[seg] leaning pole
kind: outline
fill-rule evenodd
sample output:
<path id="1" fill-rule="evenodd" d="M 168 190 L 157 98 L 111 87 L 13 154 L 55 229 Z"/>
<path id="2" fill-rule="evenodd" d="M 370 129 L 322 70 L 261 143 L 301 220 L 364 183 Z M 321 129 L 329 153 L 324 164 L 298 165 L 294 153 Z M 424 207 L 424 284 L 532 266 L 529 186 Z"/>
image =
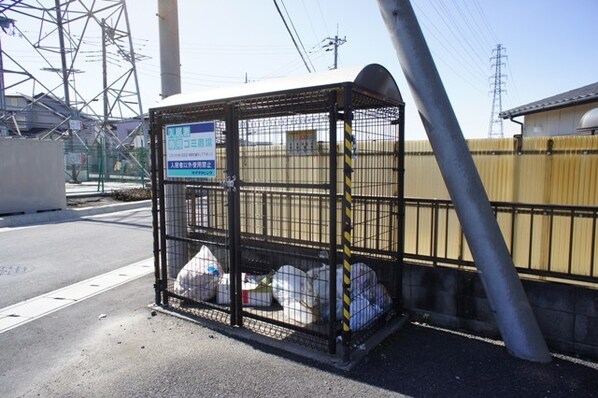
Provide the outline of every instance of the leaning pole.
<path id="1" fill-rule="evenodd" d="M 471 251 L 502 337 L 509 352 L 519 358 L 536 362 L 551 362 L 551 357 L 544 338 L 537 323 L 495 218 L 486 193 L 447 95 L 412 7 L 409 0 L 378 0 L 378 4 L 418 110 Z"/>

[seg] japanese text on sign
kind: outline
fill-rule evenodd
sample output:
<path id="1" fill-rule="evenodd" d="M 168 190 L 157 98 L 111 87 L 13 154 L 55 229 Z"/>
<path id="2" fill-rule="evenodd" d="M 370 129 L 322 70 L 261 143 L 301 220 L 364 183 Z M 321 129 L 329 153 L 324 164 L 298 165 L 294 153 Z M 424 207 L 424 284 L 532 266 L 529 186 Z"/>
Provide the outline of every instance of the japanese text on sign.
<path id="1" fill-rule="evenodd" d="M 317 130 L 301 130 L 299 131 L 287 131 L 287 155 L 292 156 L 303 156 L 316 154 L 317 150 Z"/>
<path id="2" fill-rule="evenodd" d="M 215 122 L 202 122 L 190 124 L 166 126 L 166 145 L 167 177 L 192 177 L 214 178 L 216 175 L 216 153 Z"/>

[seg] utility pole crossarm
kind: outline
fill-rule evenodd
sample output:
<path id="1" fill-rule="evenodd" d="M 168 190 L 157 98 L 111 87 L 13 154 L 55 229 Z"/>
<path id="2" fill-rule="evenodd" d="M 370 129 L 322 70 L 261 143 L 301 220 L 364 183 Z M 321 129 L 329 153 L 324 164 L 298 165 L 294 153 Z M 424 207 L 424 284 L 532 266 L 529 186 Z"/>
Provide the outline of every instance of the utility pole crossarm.
<path id="1" fill-rule="evenodd" d="M 334 37 L 328 37 L 323 40 L 328 41 L 328 43 L 323 46 L 326 50 L 324 51 L 334 51 L 334 63 L 332 69 L 337 69 L 338 67 L 338 49 L 339 47 L 347 42 L 346 37 L 340 38 L 337 33 Z"/>

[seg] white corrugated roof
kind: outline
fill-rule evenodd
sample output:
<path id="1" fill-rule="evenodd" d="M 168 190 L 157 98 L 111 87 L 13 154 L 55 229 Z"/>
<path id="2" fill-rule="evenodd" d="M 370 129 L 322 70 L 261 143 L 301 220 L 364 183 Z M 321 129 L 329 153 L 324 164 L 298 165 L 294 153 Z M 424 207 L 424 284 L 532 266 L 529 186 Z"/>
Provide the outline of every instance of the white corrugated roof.
<path id="1" fill-rule="evenodd" d="M 340 85 L 344 83 L 354 83 L 362 73 L 379 74 L 382 70 L 392 81 L 392 78 L 386 69 L 379 65 L 372 64 L 372 65 L 327 71 L 266 80 L 191 93 L 175 94 L 163 100 L 151 109 L 157 109 L 192 104 L 237 98 L 256 96 L 262 94 L 269 94 L 305 88 Z M 363 76 L 365 81 L 369 82 L 376 79 L 369 76 Z M 396 88 L 396 90 L 400 101 L 400 94 Z"/>

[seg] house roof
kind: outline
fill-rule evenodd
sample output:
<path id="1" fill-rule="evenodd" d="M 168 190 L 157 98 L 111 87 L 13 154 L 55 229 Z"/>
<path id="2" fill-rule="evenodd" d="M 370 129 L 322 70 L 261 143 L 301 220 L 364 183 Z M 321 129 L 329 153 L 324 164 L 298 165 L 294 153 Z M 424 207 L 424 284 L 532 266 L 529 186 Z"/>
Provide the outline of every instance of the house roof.
<path id="1" fill-rule="evenodd" d="M 591 102 L 598 102 L 598 82 L 591 84 L 556 95 L 537 101 L 508 110 L 501 112 L 498 116 L 504 119 L 544 111 L 557 109 L 570 106 L 578 105 Z"/>
<path id="2" fill-rule="evenodd" d="M 11 97 L 22 98 L 29 102 L 28 106 L 36 105 L 48 112 L 58 117 L 67 117 L 71 115 L 73 111 L 67 107 L 63 100 L 60 99 L 50 93 L 41 93 L 31 96 L 19 93 L 14 95 L 7 95 Z M 80 113 L 78 118 L 84 121 L 93 121 L 98 120 L 91 115 Z"/>
<path id="3" fill-rule="evenodd" d="M 399 103 L 404 102 L 394 79 L 385 68 L 377 64 L 371 64 L 364 67 L 341 69 L 289 77 L 266 80 L 187 94 L 179 94 L 173 95 L 163 100 L 151 109 L 160 109 L 178 106 L 210 102 L 229 101 L 297 90 L 314 89 L 329 87 L 340 86 L 346 83 L 352 83 L 368 92 L 394 102 Z"/>

